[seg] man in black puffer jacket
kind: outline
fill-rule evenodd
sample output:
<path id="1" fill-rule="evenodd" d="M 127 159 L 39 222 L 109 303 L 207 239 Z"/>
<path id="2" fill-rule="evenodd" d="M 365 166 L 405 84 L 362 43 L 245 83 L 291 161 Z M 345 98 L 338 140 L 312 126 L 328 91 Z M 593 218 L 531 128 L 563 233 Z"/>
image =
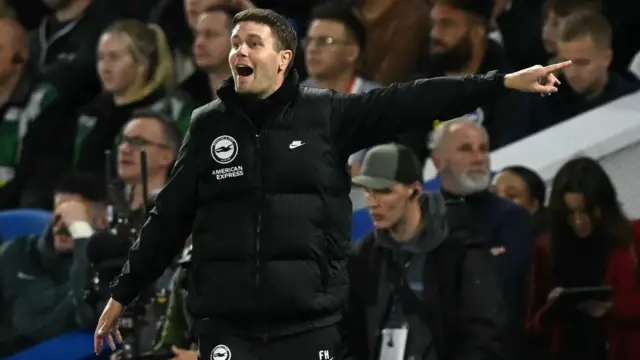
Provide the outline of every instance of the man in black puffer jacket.
<path id="1" fill-rule="evenodd" d="M 157 278 L 181 250 L 190 232 L 193 237 L 193 261 L 190 275 L 189 308 L 195 320 L 201 358 L 233 359 L 331 359 L 341 340 L 335 324 L 340 320 L 347 293 L 346 256 L 351 222 L 350 180 L 346 171 L 347 157 L 358 150 L 391 140 L 395 135 L 436 119 L 448 119 L 465 114 L 509 88 L 535 92 L 554 92 L 555 79 L 549 72 L 569 64 L 527 69 L 504 77 L 494 72 L 484 76 L 423 80 L 371 91 L 363 95 L 342 95 L 331 91 L 301 87 L 291 67 L 297 41 L 295 33 L 285 18 L 270 10 L 255 9 L 241 12 L 234 18 L 230 59 L 233 75 L 218 91 L 219 99 L 195 111 L 189 132 L 183 144 L 169 182 L 156 199 L 156 205 L 130 252 L 129 261 L 113 288 L 112 297 L 99 322 L 95 337 L 96 353 L 101 350 L 103 342 L 119 336 L 116 324 L 123 307 L 131 302 L 145 285 Z M 546 78 L 548 85 L 538 84 L 539 78 Z"/>

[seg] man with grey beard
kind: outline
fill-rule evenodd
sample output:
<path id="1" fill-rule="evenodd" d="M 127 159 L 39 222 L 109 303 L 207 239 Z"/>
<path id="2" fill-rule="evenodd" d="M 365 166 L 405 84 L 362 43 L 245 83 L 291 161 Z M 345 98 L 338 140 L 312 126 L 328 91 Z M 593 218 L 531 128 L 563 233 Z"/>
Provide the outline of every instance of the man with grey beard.
<path id="1" fill-rule="evenodd" d="M 450 230 L 450 241 L 466 241 L 485 242 L 492 247 L 491 253 L 499 257 L 498 263 L 509 324 L 508 328 L 509 344 L 514 345 L 508 350 L 510 354 L 509 358 L 516 358 L 524 354 L 524 334 L 528 277 L 534 240 L 532 220 L 527 213 L 516 205 L 495 195 L 489 188 L 491 178 L 489 152 L 489 138 L 486 131 L 482 126 L 467 118 L 463 118 L 445 122 L 432 133 L 429 144 L 432 159 L 441 177 L 441 191 L 445 199 Z"/>

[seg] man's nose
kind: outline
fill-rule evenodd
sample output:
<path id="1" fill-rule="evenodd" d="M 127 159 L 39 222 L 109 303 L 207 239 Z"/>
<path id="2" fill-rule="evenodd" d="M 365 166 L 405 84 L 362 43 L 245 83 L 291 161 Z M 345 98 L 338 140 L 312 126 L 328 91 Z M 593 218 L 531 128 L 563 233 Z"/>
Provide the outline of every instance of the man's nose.
<path id="1" fill-rule="evenodd" d="M 118 147 L 118 152 L 125 154 L 127 154 L 134 150 L 133 149 L 130 143 L 126 141 L 124 141 L 120 143 Z"/>
<path id="2" fill-rule="evenodd" d="M 249 48 L 247 44 L 243 44 L 239 46 L 237 53 L 238 56 L 247 57 L 249 52 Z"/>
<path id="3" fill-rule="evenodd" d="M 373 208 L 377 207 L 377 202 L 374 195 L 369 191 L 365 192 L 364 200 L 365 204 L 368 208 Z"/>
<path id="4" fill-rule="evenodd" d="M 484 163 L 487 161 L 488 157 L 488 153 L 484 150 L 475 150 L 473 154 L 473 159 L 474 163 Z"/>

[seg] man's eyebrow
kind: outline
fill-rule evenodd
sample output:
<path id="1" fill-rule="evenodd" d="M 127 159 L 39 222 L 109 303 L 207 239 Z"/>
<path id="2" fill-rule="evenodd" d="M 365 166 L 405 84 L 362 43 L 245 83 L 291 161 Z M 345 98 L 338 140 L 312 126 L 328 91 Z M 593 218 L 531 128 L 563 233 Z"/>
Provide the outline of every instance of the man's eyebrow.
<path id="1" fill-rule="evenodd" d="M 262 38 L 259 34 L 253 33 L 251 33 L 246 36 L 246 37 L 252 39 L 257 39 L 255 38 L 262 40 Z M 233 34 L 231 37 L 232 39 L 236 39 L 241 37 L 237 34 Z"/>

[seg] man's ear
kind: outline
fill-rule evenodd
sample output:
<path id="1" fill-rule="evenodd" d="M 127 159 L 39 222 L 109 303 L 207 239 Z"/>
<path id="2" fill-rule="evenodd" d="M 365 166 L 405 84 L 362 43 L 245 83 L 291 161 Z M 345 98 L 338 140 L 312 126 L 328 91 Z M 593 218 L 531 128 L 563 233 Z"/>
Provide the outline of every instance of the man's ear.
<path id="1" fill-rule="evenodd" d="M 433 162 L 437 170 L 440 170 L 442 166 L 442 160 L 439 153 L 437 149 L 433 149 L 431 152 L 431 159 Z"/>
<path id="2" fill-rule="evenodd" d="M 293 59 L 293 52 L 290 50 L 282 50 L 284 51 L 280 51 L 279 56 L 280 54 L 279 70 L 284 72 Z"/>

